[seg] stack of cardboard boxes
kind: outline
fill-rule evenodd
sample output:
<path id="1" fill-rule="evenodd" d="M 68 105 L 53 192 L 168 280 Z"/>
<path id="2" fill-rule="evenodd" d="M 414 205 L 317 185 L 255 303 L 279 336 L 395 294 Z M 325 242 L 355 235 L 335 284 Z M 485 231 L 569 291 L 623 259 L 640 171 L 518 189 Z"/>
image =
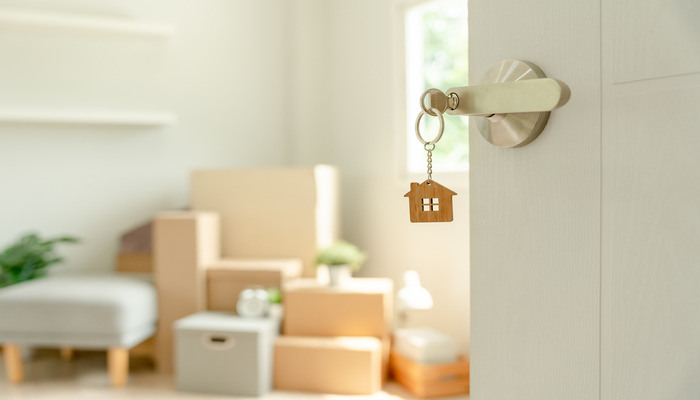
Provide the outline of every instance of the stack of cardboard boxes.
<path id="1" fill-rule="evenodd" d="M 318 248 L 329 244 L 337 238 L 338 222 L 338 180 L 336 168 L 328 166 L 316 166 L 305 168 L 284 168 L 195 171 L 192 176 L 191 210 L 159 213 L 153 224 L 154 275 L 159 297 L 159 319 L 156 340 L 156 363 L 161 372 L 173 371 L 173 323 L 180 318 L 206 310 L 235 311 L 239 293 L 248 286 L 283 289 L 290 280 L 303 276 L 315 276 L 313 261 Z"/>
<path id="2" fill-rule="evenodd" d="M 283 293 L 285 316 L 283 324 L 283 335 L 277 339 L 275 347 L 274 372 L 274 385 L 275 389 L 356 395 L 371 394 L 379 390 L 387 369 L 390 344 L 390 331 L 392 312 L 393 285 L 391 279 L 373 278 L 357 278 L 346 282 L 342 287 L 331 287 L 320 284 L 314 279 L 299 279 L 288 284 Z"/>

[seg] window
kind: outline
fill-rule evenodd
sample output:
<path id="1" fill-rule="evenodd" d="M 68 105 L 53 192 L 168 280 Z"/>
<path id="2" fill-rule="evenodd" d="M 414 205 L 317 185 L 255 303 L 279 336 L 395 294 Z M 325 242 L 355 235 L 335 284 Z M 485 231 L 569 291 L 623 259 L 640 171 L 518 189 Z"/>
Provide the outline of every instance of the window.
<path id="1" fill-rule="evenodd" d="M 439 198 L 423 198 L 422 201 L 422 211 L 439 211 Z"/>
<path id="2" fill-rule="evenodd" d="M 405 120 L 401 125 L 405 126 L 405 168 L 410 173 L 421 173 L 426 171 L 426 152 L 415 136 L 414 123 L 419 111 L 419 98 L 427 88 L 437 88 L 443 90 L 456 86 L 465 86 L 468 82 L 468 51 L 467 0 L 434 0 L 402 7 L 404 53 L 402 58 L 405 78 L 405 100 L 404 104 Z M 469 147 L 468 142 L 468 121 L 467 117 L 445 116 L 445 133 L 433 152 L 433 167 L 436 172 L 463 172 L 468 170 Z M 438 121 L 433 117 L 427 116 L 423 118 L 421 131 L 428 140 L 437 133 Z"/>

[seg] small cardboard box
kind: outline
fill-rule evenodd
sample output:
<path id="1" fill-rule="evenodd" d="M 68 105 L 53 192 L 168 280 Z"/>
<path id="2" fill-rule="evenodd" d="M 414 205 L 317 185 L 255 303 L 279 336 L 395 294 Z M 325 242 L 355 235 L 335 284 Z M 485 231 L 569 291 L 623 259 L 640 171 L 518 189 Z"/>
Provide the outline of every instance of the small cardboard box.
<path id="1" fill-rule="evenodd" d="M 153 269 L 153 257 L 151 253 L 122 253 L 117 254 L 116 264 L 115 268 L 118 272 L 131 273 L 152 273 Z"/>
<path id="2" fill-rule="evenodd" d="M 379 278 L 356 278 L 347 281 L 343 286 L 331 287 L 319 283 L 314 279 L 300 279 L 289 283 L 283 293 L 285 312 L 283 330 L 286 335 L 299 336 L 369 336 L 382 339 L 389 336 L 392 316 L 392 307 L 393 285 L 391 279 Z"/>
<path id="3" fill-rule="evenodd" d="M 282 290 L 287 282 L 300 276 L 302 272 L 302 264 L 300 259 L 226 259 L 218 260 L 207 267 L 207 309 L 218 311 L 235 311 L 240 292 L 250 286 L 259 285 L 266 289 L 275 288 Z"/>
<path id="4" fill-rule="evenodd" d="M 285 390 L 354 395 L 369 395 L 381 390 L 381 344 L 379 339 L 370 337 L 306 337 L 280 336 L 275 343 L 273 382 L 275 389 Z"/>
<path id="5" fill-rule="evenodd" d="M 456 362 L 441 364 L 421 364 L 407 358 L 393 351 L 390 356 L 390 364 L 391 374 L 395 380 L 414 394 L 419 397 L 438 397 L 456 395 L 469 393 L 469 361 L 463 358 L 458 359 Z"/>

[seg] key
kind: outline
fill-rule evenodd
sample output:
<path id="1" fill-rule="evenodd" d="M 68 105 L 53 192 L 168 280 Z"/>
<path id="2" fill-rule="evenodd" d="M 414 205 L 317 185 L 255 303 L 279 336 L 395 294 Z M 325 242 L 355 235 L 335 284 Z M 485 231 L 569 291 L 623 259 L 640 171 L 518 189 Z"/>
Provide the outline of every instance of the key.
<path id="1" fill-rule="evenodd" d="M 448 107 L 448 103 L 449 99 L 441 90 L 432 88 L 424 92 L 420 99 L 420 103 L 421 107 L 426 114 L 433 116 L 435 116 L 433 112 L 429 109 L 433 108 L 438 109 L 442 114 L 446 111 Z M 428 99 L 429 105 L 427 105 L 425 103 L 426 96 Z"/>

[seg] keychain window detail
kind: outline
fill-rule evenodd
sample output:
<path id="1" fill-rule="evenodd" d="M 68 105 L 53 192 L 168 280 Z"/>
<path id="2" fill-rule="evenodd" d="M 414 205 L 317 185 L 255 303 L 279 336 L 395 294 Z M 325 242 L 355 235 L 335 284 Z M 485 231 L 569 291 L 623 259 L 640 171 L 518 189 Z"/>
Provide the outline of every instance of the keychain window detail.
<path id="1" fill-rule="evenodd" d="M 423 207 L 423 211 L 439 211 L 439 198 L 423 198 L 422 201 Z"/>

